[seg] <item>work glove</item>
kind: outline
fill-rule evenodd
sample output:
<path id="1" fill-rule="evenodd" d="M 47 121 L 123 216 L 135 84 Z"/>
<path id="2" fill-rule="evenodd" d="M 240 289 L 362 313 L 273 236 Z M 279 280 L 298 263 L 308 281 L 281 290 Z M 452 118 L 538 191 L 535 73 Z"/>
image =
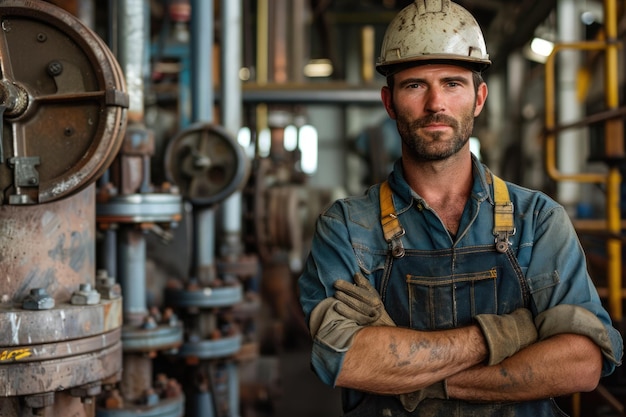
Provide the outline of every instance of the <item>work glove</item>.
<path id="1" fill-rule="evenodd" d="M 403 394 L 397 396 L 402 404 L 405 410 L 412 413 L 422 401 L 429 398 L 434 399 L 448 399 L 446 379 L 442 381 L 435 383 L 420 390 L 411 393 Z"/>
<path id="2" fill-rule="evenodd" d="M 344 280 L 337 280 L 334 285 L 337 291 L 334 297 L 329 297 L 323 300 L 312 310 L 309 320 L 309 328 L 312 338 L 337 350 L 346 350 L 351 346 L 355 334 L 365 326 L 380 326 L 384 325 L 391 326 L 396 326 L 385 310 L 377 291 L 370 285 L 368 280 L 359 273 L 354 276 L 354 284 Z"/>
<path id="3" fill-rule="evenodd" d="M 346 351 L 352 345 L 353 337 L 363 326 L 359 324 L 354 320 L 347 318 L 336 311 L 335 305 L 342 303 L 333 297 L 328 297 L 320 302 L 311 312 L 309 320 L 309 327 L 310 333 L 313 339 L 338 351 Z"/>
<path id="4" fill-rule="evenodd" d="M 614 363 L 619 365 L 620 361 L 615 356 L 614 350 L 606 327 L 595 314 L 581 306 L 564 304 L 561 304 L 544 311 L 536 316 L 535 323 L 538 333 L 539 340 L 543 340 L 558 334 L 569 333 L 587 336 L 595 342 L 601 349 L 604 355 Z"/>
<path id="5" fill-rule="evenodd" d="M 344 280 L 339 280 L 334 283 L 336 291 L 335 298 L 341 302 L 334 305 L 334 309 L 343 316 L 355 321 L 359 324 L 365 326 L 396 326 L 394 322 L 385 310 L 383 303 L 377 291 L 363 275 L 358 272 L 354 275 L 354 284 Z M 420 402 L 427 398 L 437 398 L 448 399 L 445 379 L 415 392 L 397 395 L 397 397 L 408 412 L 412 412 L 416 409 Z"/>
<path id="6" fill-rule="evenodd" d="M 511 313 L 503 315 L 489 314 L 480 314 L 475 317 L 488 345 L 489 352 L 488 365 L 494 365 L 513 355 L 522 349 L 537 341 L 538 336 L 531 312 L 525 308 L 519 308 Z"/>
<path id="7" fill-rule="evenodd" d="M 335 281 L 334 286 L 336 290 L 334 297 L 341 302 L 334 306 L 335 310 L 340 314 L 355 321 L 361 325 L 384 326 L 395 326 L 395 324 L 386 311 L 382 301 L 377 291 L 361 273 L 357 272 L 354 276 L 354 284 L 344 280 L 339 280 Z"/>

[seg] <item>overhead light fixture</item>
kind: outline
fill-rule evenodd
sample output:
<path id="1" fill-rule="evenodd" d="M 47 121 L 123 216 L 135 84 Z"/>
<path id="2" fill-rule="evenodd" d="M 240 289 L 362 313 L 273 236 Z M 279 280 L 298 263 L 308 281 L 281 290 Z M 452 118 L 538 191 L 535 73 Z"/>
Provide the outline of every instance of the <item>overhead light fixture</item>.
<path id="1" fill-rule="evenodd" d="M 552 53 L 554 49 L 554 44 L 553 42 L 541 37 L 534 37 L 523 49 L 523 53 L 526 58 L 532 61 L 544 64 L 546 63 L 547 59 Z"/>
<path id="2" fill-rule="evenodd" d="M 531 42 L 530 47 L 533 52 L 539 55 L 547 58 L 552 52 L 554 48 L 554 43 L 548 40 L 539 37 L 535 37 Z"/>
<path id="3" fill-rule="evenodd" d="M 332 75 L 333 71 L 333 67 L 332 62 L 328 59 L 312 59 L 304 66 L 304 75 L 308 77 L 314 78 L 325 77 Z"/>

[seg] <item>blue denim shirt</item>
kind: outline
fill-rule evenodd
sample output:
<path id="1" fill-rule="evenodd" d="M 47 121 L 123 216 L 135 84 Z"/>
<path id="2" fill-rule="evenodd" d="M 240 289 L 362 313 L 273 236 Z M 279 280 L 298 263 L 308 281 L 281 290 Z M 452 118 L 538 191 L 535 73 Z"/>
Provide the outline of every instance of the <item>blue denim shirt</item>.
<path id="1" fill-rule="evenodd" d="M 609 375 L 621 360 L 623 348 L 622 336 L 612 327 L 609 315 L 603 307 L 587 271 L 585 256 L 574 229 L 564 208 L 544 194 L 509 183 L 507 187 L 514 207 L 515 234 L 510 238 L 512 252 L 515 256 L 522 283 L 515 278 L 501 272 L 494 254 L 493 189 L 487 169 L 474 158 L 473 163 L 474 182 L 470 198 L 465 206 L 457 236 L 453 238 L 437 215 L 420 196 L 415 193 L 404 179 L 401 161 L 397 161 L 388 179 L 393 193 L 393 201 L 401 224 L 407 230 L 401 241 L 408 254 L 422 260 L 407 268 L 392 268 L 388 277 L 389 247 L 384 238 L 380 220 L 379 185 L 372 186 L 365 195 L 338 200 L 319 216 L 310 254 L 299 281 L 300 301 L 308 324 L 311 311 L 322 300 L 334 294 L 333 282 L 340 279 L 351 280 L 355 272 L 360 271 L 376 286 L 390 315 L 399 326 L 423 329 L 438 329 L 458 327 L 469 323 L 475 314 L 484 313 L 505 314 L 524 304 L 535 315 L 561 303 L 580 306 L 594 313 L 606 327 L 613 352 L 604 352 L 603 375 Z M 334 385 L 342 365 L 345 351 L 336 351 L 323 344 L 314 342 L 311 361 L 313 369 L 324 383 Z M 455 282 L 453 293 L 438 284 L 457 273 L 466 275 L 470 288 L 460 293 Z M 426 303 L 434 295 L 439 297 L 436 303 Z M 504 275 L 502 279 L 489 279 L 493 274 Z M 496 281 L 506 283 L 505 287 L 491 284 Z M 530 297 L 524 301 L 523 291 L 530 293 Z"/>

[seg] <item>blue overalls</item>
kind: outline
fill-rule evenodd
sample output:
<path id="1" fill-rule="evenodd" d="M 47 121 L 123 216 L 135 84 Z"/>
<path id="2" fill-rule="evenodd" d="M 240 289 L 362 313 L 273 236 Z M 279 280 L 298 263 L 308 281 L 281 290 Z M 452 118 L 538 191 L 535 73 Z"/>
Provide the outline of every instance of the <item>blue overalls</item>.
<path id="1" fill-rule="evenodd" d="M 456 328 L 472 323 L 472 317 L 480 313 L 505 314 L 525 305 L 535 315 L 559 304 L 570 304 L 584 308 L 595 314 L 608 331 L 613 349 L 603 360 L 603 376 L 612 373 L 622 354 L 621 336 L 614 328 L 587 273 L 585 257 L 570 220 L 562 207 L 542 193 L 508 183 L 508 191 L 515 210 L 514 220 L 515 234 L 506 239 L 504 252 L 497 251 L 494 235 L 494 192 L 489 172 L 479 161 L 473 159 L 474 182 L 470 197 L 462 214 L 458 235 L 451 236 L 435 212 L 429 208 L 424 200 L 413 192 L 403 177 L 401 161 L 397 161 L 388 179 L 393 191 L 394 212 L 407 234 L 399 233 L 396 242 L 386 242 L 381 221 L 380 185 L 373 186 L 365 195 L 338 200 L 319 216 L 310 253 L 299 281 L 300 299 L 307 324 L 312 310 L 323 300 L 334 295 L 333 283 L 339 279 L 349 280 L 359 270 L 380 293 L 388 313 L 398 326 L 428 330 Z M 379 396 L 343 389 L 345 417 L 366 416 L 506 416 L 527 417 L 564 415 L 550 399 L 514 404 L 480 404 L 454 400 L 424 400 L 413 414 L 407 414 L 398 399 L 392 396 Z M 334 386 L 347 350 L 328 347 L 314 338 L 311 357 L 312 368 L 324 383 Z M 404 256 L 393 256 L 395 251 L 404 251 Z"/>
<path id="2" fill-rule="evenodd" d="M 490 234 L 490 241 L 466 247 L 431 250 L 404 249 L 400 240 L 404 233 L 394 209 L 388 205 L 393 204 L 388 184 L 384 183 L 381 188 L 381 219 L 383 231 L 390 248 L 381 279 L 376 284 L 387 311 L 398 326 L 421 330 L 442 330 L 471 325 L 476 314 L 507 314 L 521 307 L 530 307 L 530 292 L 519 264 L 508 242 L 508 237 L 514 233 L 512 210 L 505 184 L 494 175 L 495 210 L 506 211 L 509 215 L 494 216 L 494 224 L 505 222 L 507 226 L 497 225 L 493 228 L 502 231 L 502 236 L 495 237 Z M 551 399 L 520 403 L 471 403 L 456 400 L 426 399 L 412 412 L 407 412 L 395 397 L 372 395 L 366 394 L 357 408 L 347 413 L 344 417 L 404 416 L 435 417 L 467 417 L 566 416 Z M 407 308 L 396 300 L 410 300 Z M 404 282 L 391 277 L 405 277 Z"/>

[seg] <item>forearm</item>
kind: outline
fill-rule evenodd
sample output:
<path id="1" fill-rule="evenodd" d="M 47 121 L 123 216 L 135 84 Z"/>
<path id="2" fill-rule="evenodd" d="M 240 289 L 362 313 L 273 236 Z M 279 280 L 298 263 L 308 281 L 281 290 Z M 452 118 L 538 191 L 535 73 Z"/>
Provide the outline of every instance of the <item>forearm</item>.
<path id="1" fill-rule="evenodd" d="M 602 364 L 600 349 L 588 337 L 570 334 L 562 334 L 534 344 L 522 350 L 513 356 L 494 366 L 479 365 L 447 378 L 448 396 L 452 398 L 474 401 L 522 401 L 566 395 L 593 390 L 599 381 Z"/>
<path id="2" fill-rule="evenodd" d="M 458 373 L 485 361 L 488 352 L 484 338 L 479 328 L 475 326 L 432 332 L 426 332 L 403 328 L 381 326 L 383 327 L 366 327 L 356 334 L 352 345 L 346 354 L 342 368 L 337 379 L 336 385 L 381 394 L 400 394 L 414 391 Z"/>

